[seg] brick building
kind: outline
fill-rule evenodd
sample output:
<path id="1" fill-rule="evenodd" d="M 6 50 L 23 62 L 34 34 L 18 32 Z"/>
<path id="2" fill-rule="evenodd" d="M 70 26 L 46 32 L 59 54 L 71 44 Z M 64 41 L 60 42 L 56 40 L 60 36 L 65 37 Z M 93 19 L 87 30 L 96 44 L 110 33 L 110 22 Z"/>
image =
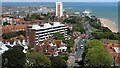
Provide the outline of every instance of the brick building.
<path id="1" fill-rule="evenodd" d="M 120 44 L 106 44 L 104 45 L 108 52 L 112 55 L 113 59 L 114 60 L 113 65 L 118 66 L 120 66 Z"/>
<path id="2" fill-rule="evenodd" d="M 13 32 L 22 31 L 27 31 L 27 26 L 22 24 L 18 24 L 14 25 L 10 25 L 2 26 L 2 32 L 5 33 Z"/>

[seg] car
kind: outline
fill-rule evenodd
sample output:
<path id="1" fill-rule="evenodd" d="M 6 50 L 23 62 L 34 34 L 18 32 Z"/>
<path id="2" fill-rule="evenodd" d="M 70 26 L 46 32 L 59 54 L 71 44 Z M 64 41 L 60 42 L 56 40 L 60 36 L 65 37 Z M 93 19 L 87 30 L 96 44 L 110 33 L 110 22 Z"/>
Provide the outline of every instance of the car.
<path id="1" fill-rule="evenodd" d="M 84 48 L 84 45 L 80 45 L 80 48 Z"/>
<path id="2" fill-rule="evenodd" d="M 77 59 L 75 59 L 75 63 L 78 63 L 83 59 L 81 58 Z"/>
<path id="3" fill-rule="evenodd" d="M 78 49 L 78 47 L 76 47 L 75 50 L 76 52 Z"/>

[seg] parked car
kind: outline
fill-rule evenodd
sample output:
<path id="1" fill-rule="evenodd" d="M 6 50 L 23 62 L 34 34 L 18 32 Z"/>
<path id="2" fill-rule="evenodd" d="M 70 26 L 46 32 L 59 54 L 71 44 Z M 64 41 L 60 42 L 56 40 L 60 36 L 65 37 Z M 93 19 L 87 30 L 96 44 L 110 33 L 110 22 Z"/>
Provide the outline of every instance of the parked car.
<path id="1" fill-rule="evenodd" d="M 80 45 L 80 48 L 84 48 L 84 45 Z"/>
<path id="2" fill-rule="evenodd" d="M 75 50 L 76 52 L 78 49 L 78 47 L 76 47 Z"/>
<path id="3" fill-rule="evenodd" d="M 75 63 L 78 63 L 83 59 L 81 58 L 77 59 L 75 59 Z"/>

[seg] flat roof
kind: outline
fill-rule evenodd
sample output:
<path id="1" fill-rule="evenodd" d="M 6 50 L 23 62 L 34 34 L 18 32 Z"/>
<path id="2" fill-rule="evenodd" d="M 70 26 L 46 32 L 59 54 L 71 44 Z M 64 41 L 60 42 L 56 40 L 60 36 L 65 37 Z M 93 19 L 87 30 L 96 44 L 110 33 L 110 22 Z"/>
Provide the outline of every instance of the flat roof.
<path id="1" fill-rule="evenodd" d="M 30 29 L 35 29 L 36 30 L 49 28 L 54 27 L 60 26 L 64 26 L 64 24 L 60 24 L 60 22 L 54 22 L 52 26 L 50 23 L 44 23 L 44 25 L 42 27 L 38 25 L 32 25 L 32 28 Z"/>
<path id="2" fill-rule="evenodd" d="M 113 47 L 113 49 L 114 49 L 116 53 L 120 53 L 120 47 Z"/>

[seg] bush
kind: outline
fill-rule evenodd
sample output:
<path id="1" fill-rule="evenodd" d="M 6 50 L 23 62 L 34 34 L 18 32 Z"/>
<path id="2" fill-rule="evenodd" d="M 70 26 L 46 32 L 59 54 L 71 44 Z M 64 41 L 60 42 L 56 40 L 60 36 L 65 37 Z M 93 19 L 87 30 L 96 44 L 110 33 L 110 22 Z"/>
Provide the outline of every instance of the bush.
<path id="1" fill-rule="evenodd" d="M 93 33 L 92 34 L 94 39 L 105 39 L 118 40 L 120 39 L 120 33 L 116 33 L 108 32 L 95 32 Z"/>

